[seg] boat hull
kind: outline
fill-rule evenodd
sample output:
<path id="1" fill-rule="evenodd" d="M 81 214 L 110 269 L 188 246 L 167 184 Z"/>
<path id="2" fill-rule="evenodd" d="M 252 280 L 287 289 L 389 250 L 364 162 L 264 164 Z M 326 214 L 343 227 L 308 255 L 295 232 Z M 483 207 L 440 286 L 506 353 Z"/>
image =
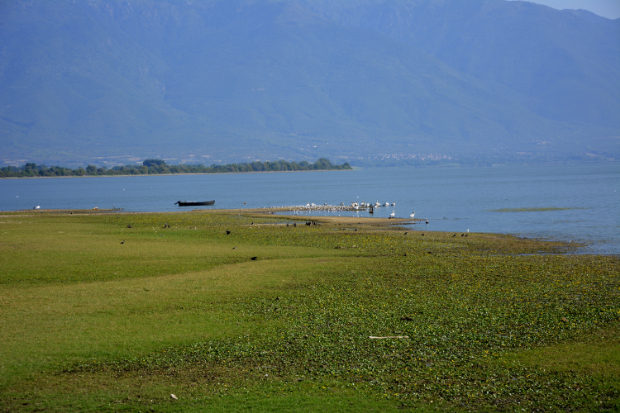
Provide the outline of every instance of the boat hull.
<path id="1" fill-rule="evenodd" d="M 214 205 L 215 201 L 216 200 L 211 200 L 213 201 L 201 201 L 197 202 L 191 201 L 179 201 L 174 204 L 178 204 L 180 207 L 187 206 L 205 206 Z"/>

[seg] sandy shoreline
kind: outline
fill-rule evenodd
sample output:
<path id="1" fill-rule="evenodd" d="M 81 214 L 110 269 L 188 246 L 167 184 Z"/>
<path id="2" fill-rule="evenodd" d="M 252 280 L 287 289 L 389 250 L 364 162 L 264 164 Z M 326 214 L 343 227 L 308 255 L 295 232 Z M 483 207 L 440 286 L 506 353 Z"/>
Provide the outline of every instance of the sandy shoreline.
<path id="1" fill-rule="evenodd" d="M 308 221 L 313 221 L 325 223 L 364 224 L 385 224 L 390 225 L 409 224 L 423 221 L 422 219 L 406 218 L 385 218 L 342 216 L 300 215 L 295 215 L 294 212 L 299 211 L 310 212 L 314 211 L 318 212 L 328 207 L 323 206 L 310 209 L 300 206 L 290 206 L 288 207 L 248 208 L 226 209 L 195 209 L 174 211 L 152 212 L 145 212 L 125 211 L 121 209 L 51 209 L 3 211 L 10 214 L 3 216 L 26 215 L 53 214 L 82 215 L 121 214 L 127 215 L 146 214 L 181 214 L 192 213 L 227 214 L 243 214 L 241 215 L 261 218 L 277 218 L 285 220 Z M 293 214 L 280 214 L 283 212 L 290 212 Z"/>

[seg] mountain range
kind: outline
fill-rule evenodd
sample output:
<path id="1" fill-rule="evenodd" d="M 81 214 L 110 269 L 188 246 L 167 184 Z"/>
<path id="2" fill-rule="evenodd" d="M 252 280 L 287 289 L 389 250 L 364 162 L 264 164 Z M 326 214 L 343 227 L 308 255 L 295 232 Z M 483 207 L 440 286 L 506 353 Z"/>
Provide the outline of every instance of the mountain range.
<path id="1" fill-rule="evenodd" d="M 620 20 L 610 20 L 585 11 L 557 10 L 528 2 L 495 0 L 225 0 L 183 1 L 163 0 L 7 0 L 0 3 L 0 163 L 107 164 L 130 163 L 157 156 L 178 163 L 244 162 L 251 160 L 338 158 L 353 160 L 378 155 L 471 157 L 550 156 L 602 159 L 620 158 Z"/>

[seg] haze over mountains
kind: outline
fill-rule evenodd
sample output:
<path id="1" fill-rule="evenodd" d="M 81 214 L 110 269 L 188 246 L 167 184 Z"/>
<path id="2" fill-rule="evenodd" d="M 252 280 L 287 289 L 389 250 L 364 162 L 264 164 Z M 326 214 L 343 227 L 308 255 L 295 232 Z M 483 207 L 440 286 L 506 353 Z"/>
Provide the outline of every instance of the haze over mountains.
<path id="1" fill-rule="evenodd" d="M 533 156 L 620 157 L 620 20 L 609 20 L 585 11 L 560 11 L 532 3 L 497 0 L 348 0 L 251 1 L 219 0 L 192 1 L 154 0 L 32 1 L 8 0 L 0 3 L 0 164 L 32 162 L 53 164 L 130 162 L 158 156 L 177 162 L 238 162 L 257 159 L 314 159 L 324 156 L 336 161 L 383 154 L 434 154 L 454 157 Z"/>

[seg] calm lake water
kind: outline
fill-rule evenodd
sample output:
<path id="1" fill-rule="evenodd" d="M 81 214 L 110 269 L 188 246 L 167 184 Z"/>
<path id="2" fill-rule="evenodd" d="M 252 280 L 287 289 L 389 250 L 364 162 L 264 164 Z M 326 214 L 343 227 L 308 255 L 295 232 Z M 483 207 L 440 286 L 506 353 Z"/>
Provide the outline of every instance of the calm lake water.
<path id="1" fill-rule="evenodd" d="M 587 164 L 567 166 L 423 169 L 403 168 L 376 168 L 359 170 L 293 173 L 231 174 L 77 178 L 13 179 L 0 180 L 0 210 L 6 211 L 32 208 L 38 204 L 43 209 L 75 208 L 80 209 L 119 207 L 127 211 L 176 211 L 182 209 L 173 204 L 179 200 L 216 200 L 215 208 L 231 208 L 303 205 L 309 203 L 337 205 L 354 201 L 395 203 L 394 207 L 378 208 L 373 216 L 386 217 L 393 212 L 399 217 L 408 217 L 414 210 L 417 218 L 427 218 L 430 224 L 412 225 L 412 230 L 427 230 L 507 233 L 521 236 L 587 242 L 588 246 L 583 252 L 602 254 L 620 254 L 620 164 Z M 519 208 L 570 208 L 562 210 L 519 212 L 498 212 L 493 210 Z M 352 215 L 371 216 L 362 211 Z"/>

